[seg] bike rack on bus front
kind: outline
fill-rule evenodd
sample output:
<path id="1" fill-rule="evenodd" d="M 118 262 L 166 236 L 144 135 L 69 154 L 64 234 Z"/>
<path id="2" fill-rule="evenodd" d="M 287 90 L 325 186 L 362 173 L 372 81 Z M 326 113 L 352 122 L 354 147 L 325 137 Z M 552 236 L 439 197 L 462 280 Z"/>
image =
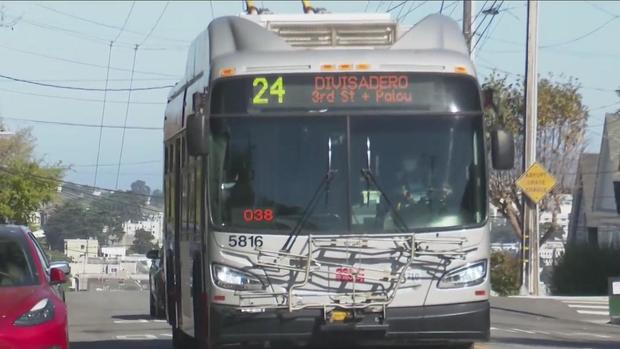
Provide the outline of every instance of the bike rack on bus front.
<path id="1" fill-rule="evenodd" d="M 243 251 L 255 256 L 256 260 L 250 262 L 256 267 L 262 268 L 266 272 L 270 270 L 285 271 L 296 277 L 285 292 L 241 292 L 237 294 L 242 300 L 272 298 L 277 300 L 274 306 L 265 305 L 255 306 L 262 308 L 287 308 L 291 311 L 307 308 L 323 308 L 325 315 L 327 310 L 336 308 L 353 309 L 382 308 L 385 316 L 385 309 L 394 299 L 399 288 L 405 281 L 406 272 L 415 259 L 422 256 L 432 256 L 448 261 L 464 257 L 467 252 L 463 249 L 467 238 L 417 238 L 415 233 L 386 236 L 309 236 L 300 253 L 293 253 L 281 250 L 270 250 L 259 248 L 253 251 Z M 303 289 L 314 279 L 334 281 L 350 286 L 350 290 L 345 292 L 312 291 Z M 304 302 L 304 298 L 329 297 L 330 302 Z M 358 281 L 361 277 L 366 290 L 358 290 Z M 239 253 L 233 249 L 221 245 L 222 250 Z M 328 257 L 329 253 L 339 254 L 338 257 Z M 374 286 L 372 291 L 367 289 L 369 284 Z M 253 307 L 247 305 L 241 307 Z"/>

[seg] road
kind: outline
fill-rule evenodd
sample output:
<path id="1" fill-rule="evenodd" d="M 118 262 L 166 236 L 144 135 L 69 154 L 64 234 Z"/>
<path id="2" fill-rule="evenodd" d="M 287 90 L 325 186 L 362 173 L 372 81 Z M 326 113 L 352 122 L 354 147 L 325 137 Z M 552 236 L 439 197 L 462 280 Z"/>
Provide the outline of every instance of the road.
<path id="1" fill-rule="evenodd" d="M 604 317 L 594 318 L 592 312 L 601 312 L 602 306 L 597 301 L 581 300 L 526 299 L 512 298 L 497 298 L 492 300 L 492 337 L 490 342 L 477 344 L 476 349 L 548 349 L 561 348 L 620 349 L 620 326 L 602 324 Z M 69 293 L 67 298 L 70 314 L 70 327 L 71 349 L 171 349 L 171 332 L 169 326 L 163 321 L 151 319 L 148 315 L 148 291 L 111 291 L 109 292 L 91 292 Z M 582 308 L 587 313 L 579 313 Z"/>

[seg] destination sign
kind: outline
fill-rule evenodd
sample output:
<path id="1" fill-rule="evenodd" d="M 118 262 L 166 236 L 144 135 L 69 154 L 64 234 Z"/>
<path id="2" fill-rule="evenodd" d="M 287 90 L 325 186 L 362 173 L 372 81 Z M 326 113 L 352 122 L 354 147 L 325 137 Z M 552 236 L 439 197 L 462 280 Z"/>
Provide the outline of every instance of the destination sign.
<path id="1" fill-rule="evenodd" d="M 277 74 L 233 77 L 222 79 L 215 84 L 211 98 L 211 114 L 255 114 L 288 111 L 307 112 L 370 109 L 388 109 L 442 112 L 480 111 L 480 101 L 477 82 L 467 75 L 427 73 L 321 73 L 317 74 Z"/>

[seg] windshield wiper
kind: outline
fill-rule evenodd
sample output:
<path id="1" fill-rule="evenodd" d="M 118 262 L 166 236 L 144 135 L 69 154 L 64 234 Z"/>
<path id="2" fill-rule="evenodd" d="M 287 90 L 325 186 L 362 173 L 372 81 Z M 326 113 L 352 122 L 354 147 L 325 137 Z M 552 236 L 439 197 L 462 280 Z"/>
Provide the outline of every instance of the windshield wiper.
<path id="1" fill-rule="evenodd" d="M 302 229 L 305 224 L 312 215 L 319 201 L 320 193 L 324 190 L 327 195 L 329 194 L 329 185 L 338 171 L 332 169 L 332 142 L 330 136 L 328 143 L 328 169 L 318 186 L 310 200 L 306 205 L 302 212 L 302 216 L 301 217 L 291 231 L 281 250 L 289 253 Z M 326 205 L 327 203 L 327 196 L 326 198 Z"/>
<path id="2" fill-rule="evenodd" d="M 389 209 L 393 214 L 395 220 L 398 224 L 396 225 L 400 231 L 406 233 L 410 232 L 409 228 L 403 219 L 394 205 L 385 192 L 380 186 L 373 173 L 371 167 L 371 155 L 370 140 L 368 136 L 367 138 L 366 145 L 367 167 L 361 170 L 362 176 L 366 179 L 367 183 L 372 182 L 373 186 L 377 189 L 385 201 Z M 369 199 L 370 192 L 371 191 L 367 190 L 368 196 L 368 203 Z"/>

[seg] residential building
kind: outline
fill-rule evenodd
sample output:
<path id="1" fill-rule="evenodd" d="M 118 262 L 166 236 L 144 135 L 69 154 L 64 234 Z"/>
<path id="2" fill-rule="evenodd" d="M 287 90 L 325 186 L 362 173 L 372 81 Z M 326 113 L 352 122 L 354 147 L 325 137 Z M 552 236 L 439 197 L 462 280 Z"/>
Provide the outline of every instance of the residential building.
<path id="1" fill-rule="evenodd" d="M 104 246 L 106 247 L 101 247 L 101 255 L 105 258 L 115 258 L 122 257 L 126 256 L 127 252 L 127 247 L 115 246 Z"/>
<path id="2" fill-rule="evenodd" d="M 93 238 L 87 239 L 65 239 L 65 250 L 64 252 L 67 257 L 71 258 L 74 262 L 83 261 L 85 256 L 92 257 L 97 257 L 99 252 L 99 245 L 98 240 Z"/>
<path id="3" fill-rule="evenodd" d="M 580 158 L 574 188 L 574 203 L 571 216 L 572 220 L 569 227 L 568 244 L 587 243 L 594 246 L 620 248 L 620 216 L 616 206 L 615 193 L 617 189 L 620 195 L 620 114 L 606 114 L 604 125 L 601 145 L 599 154 L 583 154 Z"/>
<path id="4" fill-rule="evenodd" d="M 141 230 L 149 231 L 153 234 L 154 238 L 152 242 L 158 245 L 162 245 L 163 229 L 163 213 L 159 212 L 148 216 L 147 219 L 139 221 L 128 221 L 123 224 L 123 230 L 125 234 L 121 243 L 123 245 L 127 246 L 131 246 L 134 240 L 136 231 Z"/>

